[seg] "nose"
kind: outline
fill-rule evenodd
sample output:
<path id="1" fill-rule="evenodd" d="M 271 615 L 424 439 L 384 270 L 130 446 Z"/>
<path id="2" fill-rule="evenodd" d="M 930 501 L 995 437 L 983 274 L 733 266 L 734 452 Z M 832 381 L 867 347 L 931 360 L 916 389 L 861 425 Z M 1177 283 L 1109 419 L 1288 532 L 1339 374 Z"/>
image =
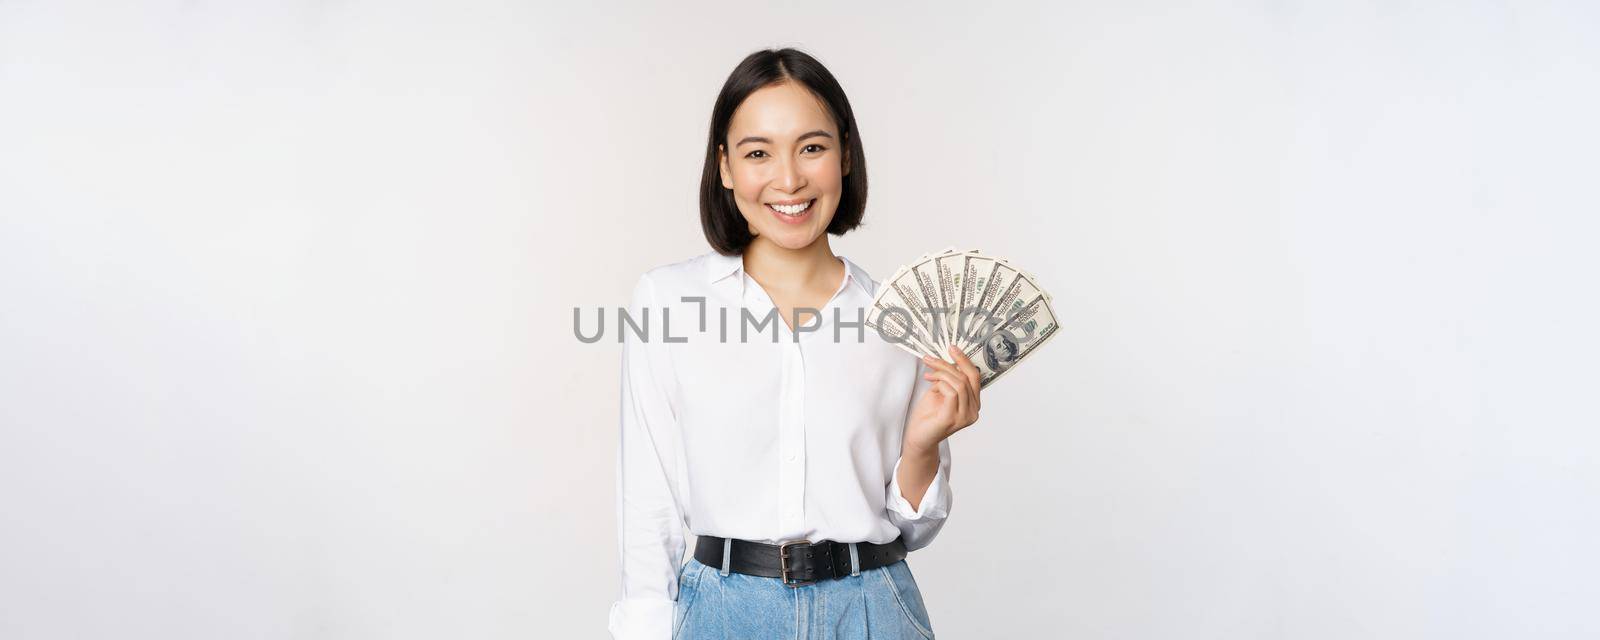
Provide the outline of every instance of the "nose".
<path id="1" fill-rule="evenodd" d="M 806 184 L 797 161 L 792 158 L 784 158 L 782 162 L 778 173 L 773 182 L 773 186 L 785 192 L 792 193 L 798 190 Z"/>

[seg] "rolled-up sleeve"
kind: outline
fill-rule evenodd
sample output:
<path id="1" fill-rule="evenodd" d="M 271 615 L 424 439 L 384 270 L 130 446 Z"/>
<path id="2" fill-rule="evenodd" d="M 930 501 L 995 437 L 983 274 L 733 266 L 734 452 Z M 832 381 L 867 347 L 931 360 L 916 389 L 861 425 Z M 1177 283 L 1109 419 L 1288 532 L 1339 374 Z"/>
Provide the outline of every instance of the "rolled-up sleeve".
<path id="1" fill-rule="evenodd" d="M 662 314 L 648 273 L 635 284 L 628 315 L 642 325 L 647 312 L 652 326 L 643 341 L 619 319 L 617 329 L 623 333 L 619 446 L 616 472 L 618 529 L 621 573 L 621 595 L 610 608 L 608 630 L 615 640 L 666 640 L 670 637 L 674 602 L 677 596 L 677 572 L 684 553 L 683 518 L 673 480 L 679 463 L 676 458 L 678 435 L 675 413 L 662 384 L 671 372 L 659 336 L 654 333 Z"/>
<path id="2" fill-rule="evenodd" d="M 925 547 L 932 542 L 948 518 L 953 498 L 949 480 L 951 461 L 949 442 L 947 438 L 939 443 L 939 462 L 937 471 L 919 504 L 914 507 L 903 497 L 897 473 L 904 459 L 897 460 L 890 475 L 886 498 L 888 517 L 900 531 L 907 550 L 912 551 Z M 907 409 L 909 415 L 910 408 L 933 383 L 921 375 L 928 369 L 927 365 L 919 362 L 917 378 Z"/>

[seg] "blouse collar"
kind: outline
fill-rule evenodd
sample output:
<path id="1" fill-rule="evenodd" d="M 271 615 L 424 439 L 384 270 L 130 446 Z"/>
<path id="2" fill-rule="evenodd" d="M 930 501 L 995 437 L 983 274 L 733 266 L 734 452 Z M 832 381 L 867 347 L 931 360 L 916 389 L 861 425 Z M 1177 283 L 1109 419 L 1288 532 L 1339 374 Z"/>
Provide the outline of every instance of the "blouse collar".
<path id="1" fill-rule="evenodd" d="M 707 281 L 714 284 L 737 274 L 743 274 L 742 254 L 724 255 L 713 250 L 707 254 L 706 265 L 706 273 Z M 870 298 L 874 295 L 870 278 L 864 270 L 846 257 L 835 252 L 834 256 L 839 257 L 846 267 L 846 278 Z M 731 280 L 742 284 L 743 277 Z"/>

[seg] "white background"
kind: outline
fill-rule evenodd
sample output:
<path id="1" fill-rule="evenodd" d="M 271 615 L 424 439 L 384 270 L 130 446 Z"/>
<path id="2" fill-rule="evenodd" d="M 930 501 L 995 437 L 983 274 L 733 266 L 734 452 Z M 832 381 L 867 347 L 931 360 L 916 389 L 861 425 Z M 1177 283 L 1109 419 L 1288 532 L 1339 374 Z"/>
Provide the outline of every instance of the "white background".
<path id="1" fill-rule="evenodd" d="M 1600 635 L 1600 493 L 1596 271 L 1600 9 L 1584 2 L 875 4 L 733 2 L 692 6 L 353 2 L 1 3 L 0 34 L 0 637 L 33 638 L 601 638 L 617 587 L 614 493 L 619 347 L 574 338 L 571 309 L 621 306 L 640 271 L 704 252 L 695 195 L 711 103 L 731 67 L 757 47 L 799 45 L 830 66 L 854 101 L 873 183 L 865 227 L 834 245 L 880 278 L 920 253 L 952 244 L 1006 256 L 1038 273 L 1067 329 L 1022 370 L 986 392 L 982 420 L 953 439 L 955 509 L 939 540 L 910 559 L 941 638 L 1591 638 Z"/>

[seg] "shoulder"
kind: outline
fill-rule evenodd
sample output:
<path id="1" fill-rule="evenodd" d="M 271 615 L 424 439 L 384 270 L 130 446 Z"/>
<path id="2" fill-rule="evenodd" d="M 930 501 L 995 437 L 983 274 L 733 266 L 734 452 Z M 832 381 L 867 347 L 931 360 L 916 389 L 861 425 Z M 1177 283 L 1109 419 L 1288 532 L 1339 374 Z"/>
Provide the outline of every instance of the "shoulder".
<path id="1" fill-rule="evenodd" d="M 723 256 L 714 251 L 709 251 L 704 253 L 651 267 L 639 275 L 634 286 L 636 292 L 691 292 L 707 281 L 713 271 L 727 264 L 729 260 L 737 262 L 742 258 L 738 256 Z"/>
<path id="2" fill-rule="evenodd" d="M 846 256 L 835 254 L 842 259 L 853 280 L 858 283 L 866 294 L 870 297 L 874 295 L 881 283 L 873 278 L 867 270 Z"/>

